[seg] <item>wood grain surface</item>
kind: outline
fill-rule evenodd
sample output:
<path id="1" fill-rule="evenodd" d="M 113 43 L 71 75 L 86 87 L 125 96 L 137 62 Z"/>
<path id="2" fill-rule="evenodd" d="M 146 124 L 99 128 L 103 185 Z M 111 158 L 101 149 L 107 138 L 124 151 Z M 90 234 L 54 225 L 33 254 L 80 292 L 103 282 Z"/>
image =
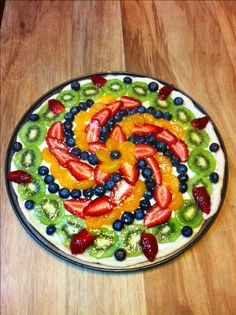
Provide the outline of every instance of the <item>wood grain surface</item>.
<path id="1" fill-rule="evenodd" d="M 24 1 L 6 1 L 1 30 L 1 226 L 1 315 L 61 315 L 65 314 L 114 315 L 137 315 L 156 314 L 160 315 L 197 314 L 232 315 L 236 314 L 236 160 L 236 3 L 232 1 L 188 1 Z M 56 85 L 72 77 L 102 70 L 125 70 L 145 73 L 173 83 L 193 96 L 209 113 L 221 132 L 227 148 L 229 163 L 229 182 L 227 195 L 221 211 L 216 221 L 207 234 L 190 250 L 167 265 L 141 272 L 122 274 L 95 272 L 80 268 L 75 268 L 60 261 L 46 252 L 32 240 L 19 223 L 11 207 L 5 190 L 3 170 L 6 150 L 9 139 L 17 123 L 26 109 L 42 94 Z"/>

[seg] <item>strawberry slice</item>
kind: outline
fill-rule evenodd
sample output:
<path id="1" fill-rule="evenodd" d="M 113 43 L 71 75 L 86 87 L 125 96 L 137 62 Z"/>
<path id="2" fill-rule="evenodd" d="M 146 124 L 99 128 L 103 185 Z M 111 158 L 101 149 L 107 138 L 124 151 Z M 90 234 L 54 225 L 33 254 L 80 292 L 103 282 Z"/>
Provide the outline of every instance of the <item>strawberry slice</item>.
<path id="1" fill-rule="evenodd" d="M 194 128 L 200 130 L 204 129 L 209 121 L 210 121 L 210 118 L 208 116 L 204 116 L 204 117 L 192 120 L 191 123 Z"/>
<path id="2" fill-rule="evenodd" d="M 67 162 L 66 166 L 71 174 L 72 175 L 79 181 L 93 179 L 94 173 L 94 168 L 89 165 L 78 160 L 76 161 L 75 161 L 72 160 Z"/>
<path id="3" fill-rule="evenodd" d="M 96 118 L 89 123 L 85 129 L 85 131 L 87 138 L 87 142 L 95 142 L 99 140 L 100 125 L 98 120 Z"/>
<path id="4" fill-rule="evenodd" d="M 121 180 L 115 185 L 112 191 L 111 197 L 110 198 L 111 202 L 115 205 L 119 205 L 126 199 L 131 195 L 133 190 L 131 185 L 124 180 Z"/>
<path id="5" fill-rule="evenodd" d="M 155 153 L 156 155 L 156 149 L 151 146 L 144 144 L 137 144 L 134 151 L 134 154 L 137 159 L 143 159 L 153 156 Z"/>
<path id="6" fill-rule="evenodd" d="M 101 163 L 100 163 L 95 167 L 94 174 L 94 179 L 96 184 L 104 184 L 105 182 L 106 181 L 110 179 L 112 175 L 113 174 L 103 172 L 100 168 Z"/>
<path id="7" fill-rule="evenodd" d="M 152 234 L 148 233 L 142 233 L 141 236 L 141 246 L 143 253 L 150 262 L 152 262 L 155 260 L 158 250 L 158 246 L 156 238 Z"/>
<path id="8" fill-rule="evenodd" d="M 100 142 L 96 141 L 98 142 L 91 142 L 87 145 L 89 145 L 89 152 L 94 153 L 96 153 L 97 150 L 104 149 L 106 148 L 104 143 Z"/>
<path id="9" fill-rule="evenodd" d="M 111 116 L 114 116 L 121 108 L 123 104 L 123 102 L 121 101 L 117 101 L 109 104 L 108 103 L 106 108 L 110 109 L 111 111 Z"/>
<path id="10" fill-rule="evenodd" d="M 139 175 L 139 173 L 137 169 L 136 165 L 133 165 L 133 166 L 126 162 L 124 164 L 123 162 L 120 168 L 120 172 L 121 174 L 126 180 L 129 184 L 134 185 L 138 179 Z"/>
<path id="11" fill-rule="evenodd" d="M 100 89 L 104 86 L 107 81 L 104 77 L 97 75 L 95 75 L 91 77 L 91 80 L 96 87 Z"/>
<path id="12" fill-rule="evenodd" d="M 91 200 L 87 198 L 80 198 L 82 199 L 72 200 L 74 199 L 68 200 L 67 199 L 64 203 L 64 206 L 67 211 L 79 217 L 85 219 L 83 218 L 87 218 L 86 217 L 83 212 L 84 208 L 91 202 Z"/>
<path id="13" fill-rule="evenodd" d="M 193 188 L 192 193 L 197 205 L 204 213 L 209 214 L 211 210 L 211 200 L 209 195 L 205 187 L 203 186 L 199 187 Z"/>
<path id="14" fill-rule="evenodd" d="M 164 209 L 167 208 L 170 203 L 172 199 L 172 195 L 170 189 L 167 185 L 163 185 L 161 186 L 156 186 L 154 190 L 154 198 L 157 202 L 160 208 Z"/>
<path id="15" fill-rule="evenodd" d="M 121 126 L 120 125 L 116 125 L 113 129 L 109 136 L 111 138 L 115 138 L 113 139 L 117 140 L 118 143 L 121 143 L 127 140 L 126 136 L 122 130 Z"/>
<path id="16" fill-rule="evenodd" d="M 99 216 L 110 212 L 113 208 L 112 204 L 108 196 L 102 196 L 104 197 L 100 197 L 92 201 L 91 202 L 88 206 L 85 207 L 84 211 L 83 211 L 85 215 L 94 217 L 95 216 Z"/>
<path id="17" fill-rule="evenodd" d="M 144 221 L 144 223 L 148 228 L 157 225 L 161 224 L 165 222 L 169 219 L 171 215 L 171 211 L 168 209 L 162 209 L 157 205 L 159 204 L 154 204 L 150 209 L 145 216 Z"/>
<path id="18" fill-rule="evenodd" d="M 166 85 L 161 88 L 158 94 L 158 99 L 162 100 L 166 100 L 168 96 L 169 96 L 172 91 L 174 87 L 171 83 L 170 85 Z"/>
<path id="19" fill-rule="evenodd" d="M 178 139 L 177 138 L 173 133 L 166 129 L 163 129 L 160 133 L 156 134 L 156 139 L 160 141 L 162 141 L 168 144 L 168 145 L 170 144 L 174 144 L 176 143 Z"/>
<path id="20" fill-rule="evenodd" d="M 65 110 L 65 106 L 59 101 L 55 99 L 52 99 L 48 101 L 48 106 L 50 110 L 54 115 L 58 115 L 64 111 Z"/>
<path id="21" fill-rule="evenodd" d="M 120 99 L 121 102 L 122 100 L 123 104 L 123 108 L 130 109 L 138 107 L 142 105 L 143 104 L 139 101 L 133 98 L 126 96 L 122 96 Z"/>
<path id="22" fill-rule="evenodd" d="M 153 172 L 157 185 L 161 185 L 162 181 L 162 176 L 159 165 L 157 161 L 154 157 L 149 157 L 148 159 L 147 157 L 147 162 L 153 171 Z"/>
<path id="23" fill-rule="evenodd" d="M 108 108 L 104 108 L 106 109 L 103 109 L 97 112 L 92 118 L 92 120 L 98 120 L 100 127 L 103 127 L 104 126 L 111 115 L 111 110 Z"/>
<path id="24" fill-rule="evenodd" d="M 176 157 L 180 159 L 181 162 L 185 162 L 187 160 L 189 155 L 188 148 L 184 141 L 180 139 L 179 138 L 175 144 L 170 144 L 169 146 L 172 151 Z"/>
<path id="25" fill-rule="evenodd" d="M 12 171 L 7 173 L 6 178 L 9 181 L 20 184 L 27 184 L 32 182 L 32 175 L 26 172 L 21 170 L 16 170 L 18 171 Z"/>
<path id="26" fill-rule="evenodd" d="M 56 138 L 60 140 L 63 140 L 64 138 L 63 126 L 61 122 L 55 122 L 49 129 L 47 135 L 47 137 L 54 138 Z"/>
<path id="27" fill-rule="evenodd" d="M 46 139 L 47 144 L 50 149 L 58 148 L 66 150 L 69 150 L 69 147 L 63 142 L 64 141 L 56 138 L 50 137 L 47 136 Z"/>
<path id="28" fill-rule="evenodd" d="M 132 133 L 133 134 L 138 135 L 142 135 L 142 134 L 146 135 L 151 134 L 155 134 L 163 131 L 163 128 L 153 125 L 149 124 L 144 124 L 142 125 L 137 125 L 133 128 Z"/>
<path id="29" fill-rule="evenodd" d="M 74 235 L 73 236 L 70 243 L 70 249 L 72 254 L 80 254 L 84 252 L 89 246 L 93 244 L 94 240 L 94 236 L 89 233 L 85 228 L 78 233 Z"/>
<path id="30" fill-rule="evenodd" d="M 73 161 L 79 161 L 79 159 L 75 156 L 69 153 L 67 150 L 59 148 L 55 148 L 50 150 L 53 155 L 54 155 L 58 162 L 62 167 L 66 167 L 68 161 L 72 160 Z"/>

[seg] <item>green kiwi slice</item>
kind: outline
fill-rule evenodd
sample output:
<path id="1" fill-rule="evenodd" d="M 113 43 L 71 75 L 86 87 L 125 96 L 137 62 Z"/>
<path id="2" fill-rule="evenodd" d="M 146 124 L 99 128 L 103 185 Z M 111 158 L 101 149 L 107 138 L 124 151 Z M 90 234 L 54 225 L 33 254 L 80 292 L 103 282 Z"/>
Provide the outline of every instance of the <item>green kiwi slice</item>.
<path id="1" fill-rule="evenodd" d="M 159 110 L 163 112 L 172 112 L 174 110 L 175 106 L 173 100 L 169 95 L 166 100 L 159 100 L 156 93 L 150 93 L 149 95 L 150 105 L 154 107 L 157 110 Z"/>
<path id="2" fill-rule="evenodd" d="M 21 170 L 25 170 L 31 173 L 35 172 L 41 163 L 42 159 L 40 150 L 36 147 L 32 145 L 31 146 L 27 146 L 23 149 L 18 152 L 14 155 L 14 164 L 16 168 Z"/>
<path id="3" fill-rule="evenodd" d="M 28 121 L 28 122 L 23 125 L 19 132 L 19 135 L 20 139 L 24 145 L 33 145 L 37 146 L 41 144 L 44 141 L 46 133 L 46 128 L 43 123 L 37 122 Z"/>
<path id="4" fill-rule="evenodd" d="M 170 218 L 167 222 L 158 226 L 157 225 L 157 229 L 156 238 L 158 243 L 163 243 L 174 242 L 181 234 L 181 230 L 180 226 L 177 221 L 173 218 Z"/>
<path id="5" fill-rule="evenodd" d="M 182 227 L 187 225 L 193 228 L 195 228 L 199 226 L 203 221 L 204 220 L 203 216 L 203 212 L 199 209 L 194 201 L 195 200 L 188 199 L 190 200 L 185 200 L 183 204 L 180 209 L 178 209 L 175 213 L 175 217 L 176 219 Z"/>
<path id="6" fill-rule="evenodd" d="M 98 258 L 104 258 L 112 256 L 117 248 L 118 248 L 118 244 L 119 238 L 117 234 L 113 231 L 106 228 L 100 228 L 102 229 L 92 231 L 95 238 L 94 242 L 88 249 L 88 253 L 92 256 Z"/>
<path id="7" fill-rule="evenodd" d="M 92 99 L 95 100 L 99 98 L 104 92 L 104 90 L 102 89 L 97 88 L 93 83 L 85 83 L 80 89 L 80 96 L 82 100 Z"/>
<path id="8" fill-rule="evenodd" d="M 195 116 L 192 112 L 192 111 L 187 108 L 183 106 L 175 106 L 175 108 L 173 112 L 173 120 L 178 123 L 182 124 L 184 126 L 189 126 L 190 122 L 195 118 Z"/>
<path id="9" fill-rule="evenodd" d="M 60 113 L 59 115 L 55 115 L 49 108 L 48 105 L 44 105 L 40 110 L 38 114 L 40 118 L 40 121 L 44 123 L 46 125 L 44 126 L 50 127 L 54 122 L 61 121 L 64 119 L 64 113 Z"/>
<path id="10" fill-rule="evenodd" d="M 142 254 L 141 246 L 140 245 L 141 233 L 144 232 L 144 226 L 136 224 L 135 225 L 131 225 L 127 226 L 122 230 L 121 235 L 121 248 L 125 249 L 127 256 L 133 257 L 134 256 L 138 256 Z"/>
<path id="11" fill-rule="evenodd" d="M 85 222 L 85 221 L 81 219 L 74 215 L 67 215 L 63 216 L 59 223 L 56 227 L 57 227 L 57 233 L 61 240 L 65 247 L 66 246 L 68 248 L 73 235 L 78 233 L 83 229 L 86 227 Z"/>
<path id="12" fill-rule="evenodd" d="M 192 197 L 192 189 L 196 187 L 204 186 L 210 195 L 211 195 L 213 187 L 212 186 L 212 182 L 206 177 L 202 177 L 198 175 L 193 176 L 188 182 L 188 192 Z"/>
<path id="13" fill-rule="evenodd" d="M 62 91 L 56 98 L 65 105 L 65 106 L 71 108 L 69 107 L 77 106 L 79 102 L 80 97 L 78 92 L 71 90 L 64 90 L 66 91 Z"/>
<path id="14" fill-rule="evenodd" d="M 112 96 L 118 97 L 126 94 L 127 87 L 126 86 L 121 80 L 117 79 L 112 79 L 107 81 L 104 86 L 104 91 L 109 94 L 114 95 Z"/>
<path id="15" fill-rule="evenodd" d="M 128 89 L 127 91 L 129 96 L 138 100 L 142 102 L 143 102 L 147 100 L 150 92 L 146 83 L 137 81 L 129 85 Z"/>
<path id="16" fill-rule="evenodd" d="M 40 194 L 45 192 L 45 184 L 43 180 L 39 175 L 33 174 L 32 177 L 32 182 L 27 184 L 19 184 L 18 187 L 18 191 L 21 197 L 26 200 L 36 200 L 39 196 Z"/>
<path id="17" fill-rule="evenodd" d="M 34 214 L 39 220 L 42 224 L 47 225 L 51 224 L 55 225 L 59 223 L 60 222 L 62 217 L 64 216 L 65 212 L 63 201 L 62 199 L 55 195 L 52 195 L 42 194 L 37 198 L 36 203 L 34 209 Z"/>
<path id="18" fill-rule="evenodd" d="M 185 136 L 184 140 L 187 145 L 192 148 L 206 148 L 209 144 L 209 137 L 206 131 L 204 130 L 199 130 L 190 128 L 186 130 L 185 131 Z"/>
<path id="19" fill-rule="evenodd" d="M 197 174 L 203 176 L 209 176 L 215 169 L 216 165 L 216 161 L 213 155 L 208 151 L 201 149 L 195 148 L 191 153 L 188 160 L 188 165 L 191 170 Z"/>

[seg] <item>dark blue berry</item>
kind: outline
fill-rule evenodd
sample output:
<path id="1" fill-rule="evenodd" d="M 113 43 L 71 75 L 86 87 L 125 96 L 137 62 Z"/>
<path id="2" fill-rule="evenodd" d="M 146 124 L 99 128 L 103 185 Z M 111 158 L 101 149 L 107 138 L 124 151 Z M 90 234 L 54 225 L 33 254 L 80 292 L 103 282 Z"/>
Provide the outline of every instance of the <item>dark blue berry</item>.
<path id="1" fill-rule="evenodd" d="M 81 160 L 88 160 L 89 154 L 87 151 L 82 151 L 84 152 L 81 152 L 80 156 Z"/>
<path id="2" fill-rule="evenodd" d="M 130 212 L 126 211 L 122 214 L 121 220 L 123 223 L 128 225 L 133 223 L 134 219 L 134 214 Z"/>
<path id="3" fill-rule="evenodd" d="M 75 145 L 75 139 L 73 138 L 68 138 L 67 137 L 66 142 L 69 147 L 74 147 Z"/>
<path id="4" fill-rule="evenodd" d="M 75 115 L 79 112 L 79 108 L 76 106 L 75 106 L 71 108 L 70 111 L 73 115 Z"/>
<path id="5" fill-rule="evenodd" d="M 217 183 L 219 179 L 219 177 L 218 173 L 214 172 L 212 173 L 211 173 L 209 177 L 211 182 L 213 183 Z"/>
<path id="6" fill-rule="evenodd" d="M 38 169 L 38 174 L 42 176 L 48 175 L 49 174 L 49 170 L 48 167 L 44 166 L 40 166 Z"/>
<path id="7" fill-rule="evenodd" d="M 29 120 L 33 121 L 33 122 L 38 120 L 39 118 L 38 114 L 37 114 L 33 113 L 35 114 L 30 114 L 29 116 Z"/>
<path id="8" fill-rule="evenodd" d="M 113 118 L 114 123 L 115 122 L 118 122 L 122 120 L 123 117 L 122 114 L 121 115 L 119 111 Z"/>
<path id="9" fill-rule="evenodd" d="M 51 183 L 50 185 L 49 183 L 48 190 L 50 193 L 54 193 L 58 192 L 59 188 L 59 185 L 56 183 Z"/>
<path id="10" fill-rule="evenodd" d="M 153 191 L 151 190 L 146 190 L 144 194 L 144 198 L 148 200 L 152 199 L 153 197 Z"/>
<path id="11" fill-rule="evenodd" d="M 158 141 L 155 146 L 158 151 L 160 152 L 164 152 L 167 148 L 167 144 L 164 142 Z"/>
<path id="12" fill-rule="evenodd" d="M 182 164 L 179 164 L 177 167 L 177 171 L 179 174 L 183 174 L 187 172 L 188 169 L 186 165 Z"/>
<path id="13" fill-rule="evenodd" d="M 132 82 L 132 78 L 127 76 L 123 78 L 123 82 L 127 84 L 131 84 Z"/>
<path id="14" fill-rule="evenodd" d="M 144 218 L 145 214 L 143 210 L 141 209 L 136 209 L 134 212 L 134 216 L 136 220 L 142 220 Z"/>
<path id="15" fill-rule="evenodd" d="M 121 261 L 123 261 L 126 257 L 126 252 L 122 249 L 117 249 L 114 254 L 114 255 L 116 259 L 116 260 Z"/>
<path id="16" fill-rule="evenodd" d="M 148 210 L 151 206 L 151 205 L 150 201 L 146 199 L 143 199 L 141 200 L 139 205 L 141 209 L 146 210 Z"/>
<path id="17" fill-rule="evenodd" d="M 126 110 L 121 110 L 120 109 L 119 114 L 121 117 L 122 119 L 125 115 L 126 116 L 127 113 Z"/>
<path id="18" fill-rule="evenodd" d="M 97 165 L 99 161 L 96 155 L 97 154 L 90 154 L 88 157 L 88 162 L 92 165 Z"/>
<path id="19" fill-rule="evenodd" d="M 70 194 L 70 191 L 69 190 L 65 188 L 61 188 L 59 191 L 59 196 L 64 199 L 65 199 L 69 198 Z"/>
<path id="20" fill-rule="evenodd" d="M 22 148 L 22 144 L 20 142 L 16 142 L 12 144 L 14 145 L 12 147 L 15 152 L 19 152 Z"/>
<path id="21" fill-rule="evenodd" d="M 180 182 L 181 183 L 186 183 L 189 177 L 187 174 L 180 174 L 179 176 L 178 174 L 178 178 Z"/>
<path id="22" fill-rule="evenodd" d="M 118 172 L 114 173 L 113 172 L 111 179 L 115 181 L 116 183 L 120 180 L 121 180 L 122 177 L 120 173 Z"/>
<path id="23" fill-rule="evenodd" d="M 78 91 L 80 88 L 80 83 L 77 81 L 72 81 L 71 84 L 71 89 L 75 91 Z"/>
<path id="24" fill-rule="evenodd" d="M 179 190 L 181 193 L 185 193 L 187 191 L 188 187 L 186 183 L 180 183 Z"/>
<path id="25" fill-rule="evenodd" d="M 152 135 L 148 135 L 146 138 L 146 142 L 149 144 L 154 144 L 156 142 L 156 138 Z"/>
<path id="26" fill-rule="evenodd" d="M 53 235 L 55 233 L 56 229 L 55 225 L 50 225 L 48 226 L 47 226 L 46 230 L 46 234 L 49 235 Z"/>
<path id="27" fill-rule="evenodd" d="M 74 136 L 74 132 L 72 130 L 68 129 L 69 130 L 64 130 L 64 136 L 67 138 L 72 138 Z"/>
<path id="28" fill-rule="evenodd" d="M 94 194 L 94 189 L 92 188 L 88 188 L 84 190 L 83 193 L 84 197 L 91 198 Z"/>
<path id="29" fill-rule="evenodd" d="M 143 106 L 141 106 L 137 108 L 137 112 L 141 114 L 146 112 L 146 108 Z"/>
<path id="30" fill-rule="evenodd" d="M 112 128 L 114 125 L 114 121 L 110 119 L 111 120 L 108 120 L 106 124 L 108 126 L 106 127 Z"/>
<path id="31" fill-rule="evenodd" d="M 177 97 L 174 99 L 174 103 L 176 106 L 184 104 L 183 103 L 183 99 L 181 97 Z"/>
<path id="32" fill-rule="evenodd" d="M 73 189 L 70 194 L 73 199 L 79 199 L 81 196 L 81 191 L 77 189 Z"/>
<path id="33" fill-rule="evenodd" d="M 105 182 L 104 186 L 106 189 L 107 190 L 112 190 L 112 189 L 115 185 L 116 184 L 114 180 L 109 180 Z"/>
<path id="34" fill-rule="evenodd" d="M 153 114 L 155 113 L 155 108 L 151 106 L 147 108 L 146 112 L 152 115 Z"/>
<path id="35" fill-rule="evenodd" d="M 190 237 L 192 235 L 193 231 L 191 227 L 189 226 L 184 226 L 181 231 L 182 235 L 185 237 Z"/>
<path id="36" fill-rule="evenodd" d="M 159 110 L 156 110 L 154 114 L 154 117 L 158 119 L 162 118 L 163 117 L 163 113 Z"/>
<path id="37" fill-rule="evenodd" d="M 74 116 L 71 112 L 67 112 L 64 117 L 66 121 L 73 121 L 74 120 Z"/>
<path id="38" fill-rule="evenodd" d="M 117 231 L 121 231 L 123 229 L 124 225 L 124 223 L 120 220 L 116 220 L 112 223 L 114 224 L 112 225 L 114 230 Z"/>
<path id="39" fill-rule="evenodd" d="M 144 144 L 146 142 L 146 138 L 144 136 L 140 136 L 139 138 L 138 136 L 135 142 L 138 144 Z"/>
<path id="40" fill-rule="evenodd" d="M 137 166 L 139 169 L 143 169 L 147 166 L 147 162 L 144 160 L 139 160 L 138 159 Z"/>
<path id="41" fill-rule="evenodd" d="M 106 190 L 104 186 L 102 185 L 96 185 L 96 187 L 94 189 L 94 193 L 98 196 L 103 196 L 105 194 Z"/>
<path id="42" fill-rule="evenodd" d="M 32 210 L 33 209 L 35 204 L 34 201 L 30 200 L 27 200 L 25 203 L 25 208 L 29 210 Z"/>
<path id="43" fill-rule="evenodd" d="M 73 154 L 75 156 L 80 157 L 81 151 L 79 148 L 76 147 L 71 150 L 71 154 Z"/>
<path id="44" fill-rule="evenodd" d="M 163 155 L 167 157 L 172 157 L 173 155 L 172 151 L 169 149 L 168 149 L 164 151 Z"/>
<path id="45" fill-rule="evenodd" d="M 132 115 L 136 113 L 136 109 L 134 108 L 132 109 L 128 109 L 128 115 Z"/>
<path id="46" fill-rule="evenodd" d="M 171 160 L 172 165 L 176 167 L 180 164 L 180 162 L 178 158 L 174 156 L 172 156 L 170 160 Z"/>
<path id="47" fill-rule="evenodd" d="M 142 174 L 144 178 L 148 178 L 152 177 L 153 173 L 153 171 L 149 168 L 147 167 L 142 170 Z"/>
<path id="48" fill-rule="evenodd" d="M 91 108 L 90 107 L 94 104 L 94 101 L 91 99 L 89 99 L 86 101 L 87 107 Z"/>
<path id="49" fill-rule="evenodd" d="M 212 143 L 209 147 L 209 148 L 211 152 L 217 152 L 219 149 L 219 144 L 215 143 Z"/>
<path id="50" fill-rule="evenodd" d="M 149 90 L 152 92 L 156 92 L 157 91 L 159 86 L 158 85 L 156 82 L 150 82 L 148 85 Z"/>
<path id="51" fill-rule="evenodd" d="M 137 139 L 133 136 L 129 136 L 128 138 L 128 142 L 129 141 L 134 143 L 134 140 Z"/>
<path id="52" fill-rule="evenodd" d="M 106 140 L 106 136 L 102 135 L 101 136 L 100 134 L 99 139 L 101 142 L 105 142 Z"/>
<path id="53" fill-rule="evenodd" d="M 52 184 L 54 181 L 54 177 L 51 175 L 46 175 L 44 179 L 44 182 L 47 184 Z"/>
<path id="54" fill-rule="evenodd" d="M 63 123 L 63 126 L 64 130 L 71 130 L 73 126 L 72 122 L 68 121 L 67 121 Z"/>
<path id="55" fill-rule="evenodd" d="M 147 179 L 145 180 L 146 188 L 149 190 L 153 189 L 153 187 L 154 189 L 156 185 L 156 181 L 152 178 Z"/>
<path id="56" fill-rule="evenodd" d="M 88 106 L 86 102 L 80 102 L 79 104 L 79 108 L 82 110 L 87 110 Z"/>
<path id="57" fill-rule="evenodd" d="M 111 151 L 110 156 L 111 159 L 119 159 L 121 157 L 121 153 L 117 150 L 113 150 L 115 151 Z"/>
<path id="58" fill-rule="evenodd" d="M 163 114 L 163 118 L 166 120 L 171 120 L 172 118 L 172 114 L 168 112 L 166 112 Z"/>

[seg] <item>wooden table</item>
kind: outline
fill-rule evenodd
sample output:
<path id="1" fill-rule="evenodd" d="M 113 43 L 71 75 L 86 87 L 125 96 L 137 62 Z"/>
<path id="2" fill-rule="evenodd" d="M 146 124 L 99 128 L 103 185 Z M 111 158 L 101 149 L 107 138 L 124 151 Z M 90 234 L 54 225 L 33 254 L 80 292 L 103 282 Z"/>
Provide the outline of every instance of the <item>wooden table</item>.
<path id="1" fill-rule="evenodd" d="M 236 91 L 235 87 L 236 57 L 236 3 L 232 1 L 210 2 L 93 1 L 6 1 L 3 17 L 1 39 L 1 58 L 2 62 L 1 79 L 2 94 L 1 117 L 1 153 L 3 166 L 8 141 L 17 123 L 26 109 L 42 94 L 56 85 L 75 76 L 103 70 L 127 70 L 155 76 L 174 84 L 188 92 L 205 107 L 221 131 L 228 152 L 230 177 L 227 195 L 222 209 L 216 221 L 206 236 L 190 250 L 180 257 L 166 265 L 143 272 L 124 274 L 116 274 L 95 272 L 80 268 L 75 268 L 60 261 L 46 252 L 29 237 L 18 221 L 9 203 L 4 184 L 4 175 L 2 171 L 1 204 L 1 259 L 1 289 L 2 294 L 1 315 L 48 315 L 76 314 L 103 315 L 188 314 L 198 314 L 231 315 L 236 314 L 236 215 L 236 158 Z"/>

